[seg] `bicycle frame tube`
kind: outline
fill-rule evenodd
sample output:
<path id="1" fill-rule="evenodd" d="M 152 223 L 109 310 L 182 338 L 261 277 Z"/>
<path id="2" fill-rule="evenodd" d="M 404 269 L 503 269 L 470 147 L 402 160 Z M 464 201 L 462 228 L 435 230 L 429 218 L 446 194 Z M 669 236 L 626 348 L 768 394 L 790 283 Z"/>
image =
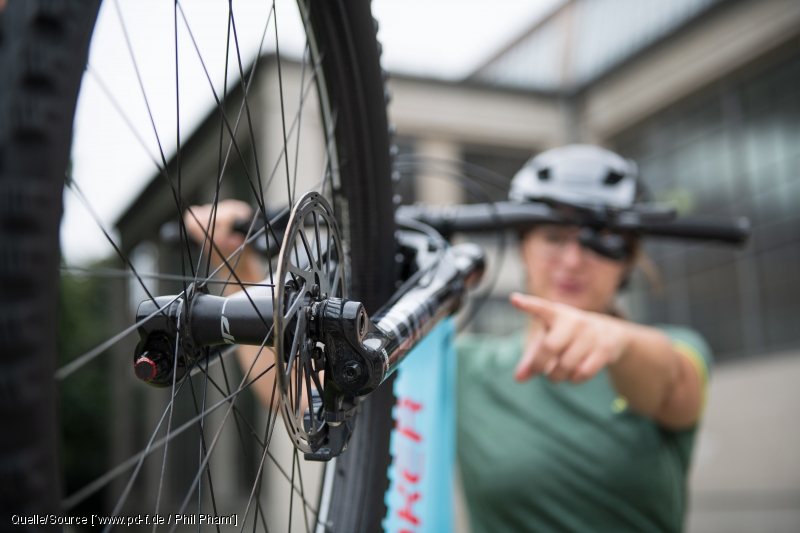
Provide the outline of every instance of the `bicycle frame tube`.
<path id="1" fill-rule="evenodd" d="M 356 396 L 362 396 L 371 392 L 393 373 L 411 349 L 442 319 L 458 310 L 466 290 L 478 282 L 484 270 L 483 252 L 476 244 L 463 244 L 446 250 L 438 264 L 425 275 L 387 310 L 370 320 L 360 302 L 330 299 L 316 312 L 320 317 L 318 329 L 322 331 L 321 340 L 325 343 L 328 356 L 328 366 L 332 371 L 335 382 L 343 389 Z"/>

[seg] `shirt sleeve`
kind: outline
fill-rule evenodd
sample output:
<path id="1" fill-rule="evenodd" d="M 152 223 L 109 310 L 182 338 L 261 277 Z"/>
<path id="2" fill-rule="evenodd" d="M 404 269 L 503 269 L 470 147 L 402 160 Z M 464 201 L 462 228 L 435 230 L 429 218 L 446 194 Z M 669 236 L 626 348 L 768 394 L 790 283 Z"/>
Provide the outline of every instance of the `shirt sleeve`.
<path id="1" fill-rule="evenodd" d="M 676 352 L 686 357 L 692 362 L 701 378 L 703 390 L 703 403 L 701 409 L 701 417 L 706 405 L 708 390 L 709 378 L 713 363 L 713 354 L 708 344 L 702 336 L 694 330 L 687 327 L 660 324 L 656 326 L 668 335 Z M 676 454 L 684 468 L 689 468 L 697 427 L 696 425 L 688 429 L 675 432 L 662 430 L 662 434 Z"/>
<path id="2" fill-rule="evenodd" d="M 667 325 L 656 326 L 669 336 L 676 352 L 686 357 L 692 362 L 701 378 L 704 388 L 708 388 L 708 382 L 713 362 L 713 357 L 711 349 L 705 340 L 698 332 L 686 327 Z"/>

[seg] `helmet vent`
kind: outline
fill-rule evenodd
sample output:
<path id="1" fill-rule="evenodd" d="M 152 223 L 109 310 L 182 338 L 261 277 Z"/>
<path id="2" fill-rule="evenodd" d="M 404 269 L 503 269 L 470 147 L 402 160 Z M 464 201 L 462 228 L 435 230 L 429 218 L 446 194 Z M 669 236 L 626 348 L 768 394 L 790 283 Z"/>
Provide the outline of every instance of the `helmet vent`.
<path id="1" fill-rule="evenodd" d="M 612 170 L 607 175 L 604 181 L 605 185 L 615 185 L 623 179 L 624 175 L 619 173 Z"/>
<path id="2" fill-rule="evenodd" d="M 548 168 L 543 168 L 539 170 L 537 174 L 540 181 L 548 181 L 550 178 L 550 169 Z"/>

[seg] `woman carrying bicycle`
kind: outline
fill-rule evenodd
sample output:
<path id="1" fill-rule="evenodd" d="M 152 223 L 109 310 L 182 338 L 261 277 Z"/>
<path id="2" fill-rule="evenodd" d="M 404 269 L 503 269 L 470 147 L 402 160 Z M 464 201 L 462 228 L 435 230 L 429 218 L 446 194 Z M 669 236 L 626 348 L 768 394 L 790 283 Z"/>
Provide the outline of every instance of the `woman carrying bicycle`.
<path id="1" fill-rule="evenodd" d="M 637 190 L 636 164 L 613 153 L 593 146 L 573 145 L 544 152 L 530 161 L 513 179 L 511 200 L 546 202 L 563 215 L 560 224 L 540 224 L 521 233 L 521 256 L 525 269 L 528 294 L 511 294 L 511 304 L 531 318 L 526 329 L 503 338 L 469 335 L 459 341 L 458 458 L 474 533 L 524 532 L 682 531 L 686 505 L 686 478 L 696 429 L 702 410 L 712 356 L 703 338 L 688 328 L 669 326 L 648 327 L 628 321 L 615 309 L 616 294 L 625 284 L 641 251 L 636 233 L 614 233 L 602 228 L 604 213 L 632 208 Z"/>

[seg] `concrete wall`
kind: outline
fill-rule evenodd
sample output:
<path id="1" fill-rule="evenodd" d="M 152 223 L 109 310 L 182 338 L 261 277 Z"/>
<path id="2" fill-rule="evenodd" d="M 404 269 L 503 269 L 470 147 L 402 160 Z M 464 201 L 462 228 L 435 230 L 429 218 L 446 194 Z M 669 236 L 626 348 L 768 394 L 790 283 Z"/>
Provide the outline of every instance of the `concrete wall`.
<path id="1" fill-rule="evenodd" d="M 696 446 L 691 481 L 691 500 L 687 528 L 688 533 L 788 533 L 800 531 L 800 353 L 787 353 L 720 365 L 713 369 L 706 413 Z"/>
<path id="2" fill-rule="evenodd" d="M 388 84 L 392 97 L 388 110 L 390 121 L 395 124 L 399 135 L 415 138 L 446 140 L 452 142 L 541 150 L 560 145 L 564 142 L 564 126 L 561 111 L 555 98 L 502 89 L 403 77 L 390 77 Z"/>

